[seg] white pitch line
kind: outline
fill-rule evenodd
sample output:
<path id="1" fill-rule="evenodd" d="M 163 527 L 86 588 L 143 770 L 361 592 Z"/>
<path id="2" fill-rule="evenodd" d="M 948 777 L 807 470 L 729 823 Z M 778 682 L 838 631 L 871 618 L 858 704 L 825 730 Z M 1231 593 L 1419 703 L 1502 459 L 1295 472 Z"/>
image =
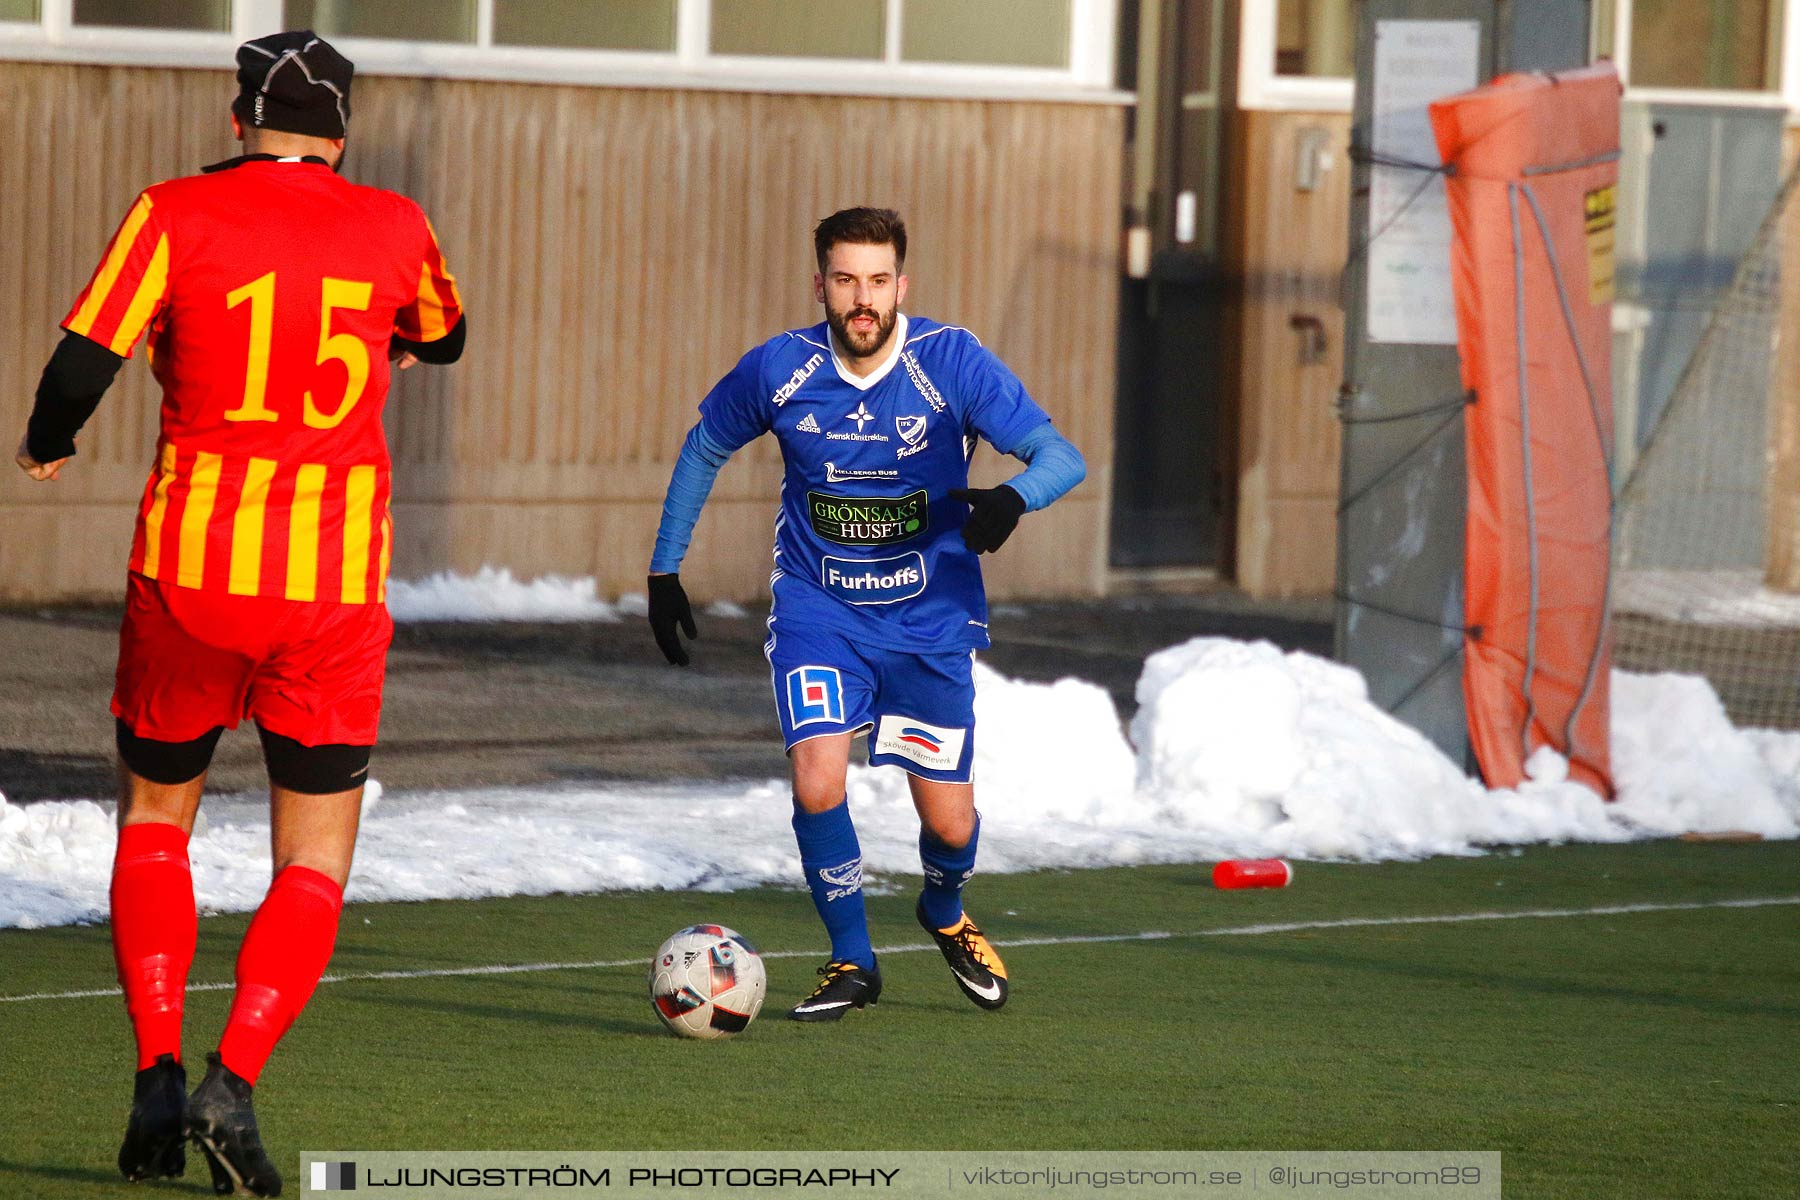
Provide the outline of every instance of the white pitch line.
<path id="1" fill-rule="evenodd" d="M 1142 941 L 1261 935 L 1333 929 L 1469 923 L 1532 919 L 1554 919 L 1631 914 L 1800 905 L 1800 895 L 1701 902 L 1631 904 L 1571 909 L 1547 909 L 1324 920 L 1262 924 L 1189 931 L 1146 931 L 1136 933 L 1023 938 L 994 941 L 1001 948 L 1123 943 Z M 328 974 L 321 979 L 322 984 L 371 981 L 490 976 L 643 966 L 643 958 L 498 964 L 451 968 Z M 104 988 L 0 996 L 0 1003 L 119 996 L 119 988 Z M 877 954 L 894 955 L 935 950 L 935 944 L 904 943 L 875 948 Z M 189 984 L 187 992 L 223 991 L 236 987 L 231 981 Z M 810 958 L 818 956 L 817 950 L 763 952 L 767 959 Z"/>

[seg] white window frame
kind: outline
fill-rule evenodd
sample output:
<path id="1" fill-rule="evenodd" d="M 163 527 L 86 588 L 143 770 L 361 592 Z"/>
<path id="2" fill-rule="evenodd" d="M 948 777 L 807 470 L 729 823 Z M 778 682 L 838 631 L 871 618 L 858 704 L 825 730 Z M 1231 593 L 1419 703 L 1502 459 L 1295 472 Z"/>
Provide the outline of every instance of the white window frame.
<path id="1" fill-rule="evenodd" d="M 1780 94 L 1789 112 L 1789 124 L 1800 124 L 1800 4 L 1793 0 L 1783 0 L 1782 42 L 1780 60 Z"/>
<path id="2" fill-rule="evenodd" d="M 1136 98 L 1115 88 L 1113 79 L 1118 0 L 1070 0 L 1070 61 L 1066 69 L 902 62 L 899 55 L 905 0 L 885 0 L 885 53 L 881 61 L 715 55 L 709 52 L 711 0 L 677 0 L 675 49 L 671 52 L 494 46 L 494 0 L 477 0 L 475 43 L 461 44 L 344 37 L 335 42 L 362 74 L 608 86 L 933 98 L 1043 100 L 1126 105 Z M 0 21 L 0 60 L 65 62 L 140 66 L 230 68 L 236 44 L 281 28 L 281 0 L 232 0 L 231 31 L 220 33 L 74 26 L 72 0 L 41 0 L 36 22 Z"/>
<path id="3" fill-rule="evenodd" d="M 1354 79 L 1276 75 L 1275 66 L 1279 0 L 1241 0 L 1238 75 L 1238 106 L 1250 110 L 1310 112 L 1351 112 L 1353 105 Z M 1614 18 L 1615 64 L 1627 86 L 1627 99 L 1652 103 L 1781 108 L 1788 109 L 1790 124 L 1800 125 L 1800 0 L 1779 0 L 1783 18 L 1779 62 L 1780 87 L 1768 90 L 1727 90 L 1635 87 L 1630 86 L 1631 0 L 1598 0 L 1597 5 L 1611 4 Z"/>
<path id="4" fill-rule="evenodd" d="M 1237 100 L 1239 109 L 1315 113 L 1352 112 L 1355 81 L 1350 77 L 1294 76 L 1276 74 L 1279 0 L 1241 0 Z"/>
<path id="5" fill-rule="evenodd" d="M 1777 86 L 1769 89 L 1709 89 L 1662 87 L 1639 87 L 1631 85 L 1631 54 L 1633 23 L 1632 0 L 1597 0 L 1596 13 L 1602 4 L 1610 4 L 1613 14 L 1614 43 L 1612 59 L 1626 87 L 1626 99 L 1657 104 L 1736 107 L 1741 108 L 1787 108 L 1791 119 L 1800 109 L 1800 13 L 1794 0 L 1776 0 L 1771 12 L 1782 16 L 1782 40 L 1778 49 Z"/>

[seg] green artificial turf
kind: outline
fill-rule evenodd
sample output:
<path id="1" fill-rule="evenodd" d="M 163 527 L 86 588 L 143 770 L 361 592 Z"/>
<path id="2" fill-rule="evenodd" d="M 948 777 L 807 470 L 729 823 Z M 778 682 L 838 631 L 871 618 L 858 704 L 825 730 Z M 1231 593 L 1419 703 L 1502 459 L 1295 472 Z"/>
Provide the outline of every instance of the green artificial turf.
<path id="1" fill-rule="evenodd" d="M 1214 936 L 1182 936 L 1256 925 L 1800 896 L 1800 846 L 1653 844 L 1534 849 L 1479 858 L 1368 866 L 1303 864 L 1285 891 L 1218 892 L 1206 867 L 1152 867 L 980 877 L 969 891 L 970 910 L 998 942 L 1170 932 L 1171 938 L 1018 945 L 1005 950 L 1014 985 L 1008 1008 L 988 1015 L 961 999 L 934 949 L 885 954 L 883 1002 L 836 1025 L 799 1025 L 779 1018 L 811 985 L 825 948 L 808 900 L 801 892 L 615 894 L 347 907 L 334 974 L 545 962 L 631 960 L 633 966 L 327 983 L 278 1051 L 256 1092 L 264 1139 L 298 1195 L 301 1149 L 1478 1149 L 1502 1151 L 1508 1196 L 1790 1196 L 1800 1173 L 1800 906 L 1718 908 L 1453 923 L 1376 924 Z M 0 1003 L 0 1198 L 121 1195 L 112 1164 L 128 1103 L 132 1047 L 120 1000 L 116 996 Z M 699 920 L 730 924 L 766 950 L 808 953 L 768 959 L 769 1003 L 748 1032 L 728 1042 L 686 1042 L 665 1035 L 649 1009 L 641 965 L 668 932 Z M 0 996 L 112 986 L 106 928 L 0 932 Z M 908 881 L 868 898 L 877 946 L 923 946 Z M 228 981 L 245 915 L 204 919 L 193 980 Z M 209 990 L 188 999 L 188 1057 L 196 1065 L 218 1034 L 230 993 Z M 137 1185 L 133 1196 L 205 1195 L 205 1167 L 195 1159 L 180 1183 Z"/>

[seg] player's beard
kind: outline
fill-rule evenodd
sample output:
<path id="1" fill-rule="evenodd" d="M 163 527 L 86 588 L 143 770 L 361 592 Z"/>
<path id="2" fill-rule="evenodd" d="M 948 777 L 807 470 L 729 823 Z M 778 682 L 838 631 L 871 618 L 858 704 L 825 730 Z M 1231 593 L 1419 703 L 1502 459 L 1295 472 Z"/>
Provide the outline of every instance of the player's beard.
<path id="1" fill-rule="evenodd" d="M 897 324 L 897 307 L 882 313 L 873 308 L 858 306 L 844 312 L 834 311 L 827 303 L 826 311 L 829 327 L 836 336 L 840 345 L 848 351 L 852 357 L 860 359 L 871 357 L 885 347 Z M 850 327 L 849 321 L 858 316 L 868 316 L 876 319 L 875 329 L 860 334 Z"/>

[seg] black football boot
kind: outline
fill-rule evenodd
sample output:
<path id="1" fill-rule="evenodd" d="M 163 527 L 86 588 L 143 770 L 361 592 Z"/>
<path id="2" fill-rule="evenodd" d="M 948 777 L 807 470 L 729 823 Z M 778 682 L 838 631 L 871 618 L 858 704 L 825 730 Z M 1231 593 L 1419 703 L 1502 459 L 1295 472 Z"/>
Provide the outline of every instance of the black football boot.
<path id="1" fill-rule="evenodd" d="M 135 1182 L 153 1178 L 176 1178 L 185 1171 L 185 1119 L 187 1099 L 185 1070 L 171 1054 L 163 1054 L 151 1066 L 135 1073 L 134 1096 L 124 1140 L 118 1155 L 118 1166 L 125 1179 Z"/>
<path id="2" fill-rule="evenodd" d="M 790 1011 L 789 1017 L 796 1021 L 817 1022 L 840 1020 L 851 1008 L 859 1009 L 876 1004 L 883 988 L 879 970 L 849 963 L 831 962 L 817 971 L 824 978 L 813 992 Z"/>
<path id="3" fill-rule="evenodd" d="M 276 1197 L 281 1193 L 282 1179 L 262 1146 L 252 1105 L 252 1085 L 226 1067 L 217 1053 L 207 1055 L 208 1072 L 187 1103 L 187 1133 L 205 1155 L 212 1172 L 214 1191 L 222 1195 L 231 1194 Z"/>

